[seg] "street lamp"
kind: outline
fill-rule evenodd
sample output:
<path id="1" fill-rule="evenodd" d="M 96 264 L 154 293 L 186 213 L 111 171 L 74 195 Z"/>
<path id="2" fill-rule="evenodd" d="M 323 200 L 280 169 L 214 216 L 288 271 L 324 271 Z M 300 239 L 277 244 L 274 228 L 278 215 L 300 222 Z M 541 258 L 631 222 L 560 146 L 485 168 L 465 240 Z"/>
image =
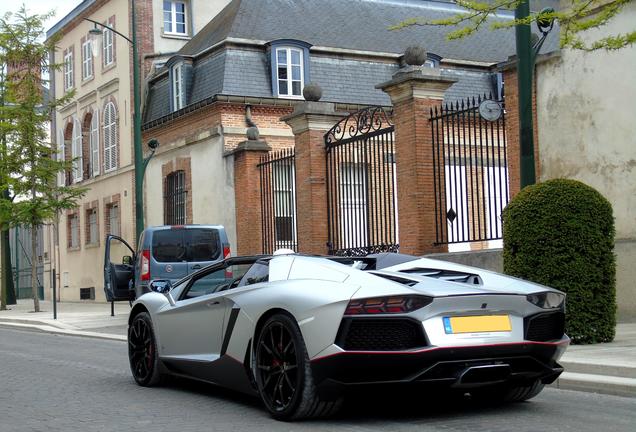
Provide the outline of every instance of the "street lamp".
<path id="1" fill-rule="evenodd" d="M 135 228 L 136 240 L 138 240 L 144 228 L 143 185 L 143 172 L 144 166 L 141 143 L 140 80 L 140 67 L 136 40 L 136 35 L 135 0 L 131 0 L 131 21 L 132 31 L 131 38 L 128 37 L 109 26 L 88 18 L 83 19 L 94 24 L 94 26 L 89 32 L 91 40 L 91 48 L 94 55 L 99 49 L 98 37 L 102 35 L 102 29 L 107 29 L 127 40 L 131 46 L 133 51 L 133 102 L 134 116 L 133 120 L 134 154 L 135 194 Z"/>

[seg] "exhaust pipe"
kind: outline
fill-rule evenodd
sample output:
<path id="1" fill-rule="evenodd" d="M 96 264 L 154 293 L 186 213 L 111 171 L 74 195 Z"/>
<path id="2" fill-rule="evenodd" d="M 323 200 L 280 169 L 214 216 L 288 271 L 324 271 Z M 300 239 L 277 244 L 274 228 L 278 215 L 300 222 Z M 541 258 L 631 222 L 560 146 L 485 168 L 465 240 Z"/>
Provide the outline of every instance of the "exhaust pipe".
<path id="1" fill-rule="evenodd" d="M 488 384 L 494 384 L 504 382 L 509 379 L 511 372 L 510 364 L 497 364 L 495 365 L 483 365 L 470 367 L 461 372 L 458 380 L 454 385 L 454 387 L 466 388 Z"/>

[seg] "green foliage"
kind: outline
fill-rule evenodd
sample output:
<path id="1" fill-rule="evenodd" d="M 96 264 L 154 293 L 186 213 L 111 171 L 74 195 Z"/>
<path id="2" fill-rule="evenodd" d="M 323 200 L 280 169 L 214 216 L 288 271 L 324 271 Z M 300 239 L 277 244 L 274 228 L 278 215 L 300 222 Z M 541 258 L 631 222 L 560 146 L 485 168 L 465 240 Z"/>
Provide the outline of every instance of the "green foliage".
<path id="1" fill-rule="evenodd" d="M 0 137 L 2 141 L 2 162 L 0 166 L 0 190 L 8 191 L 10 199 L 0 199 L 0 225 L 7 226 L 22 225 L 36 227 L 54 218 L 59 211 L 75 207 L 77 199 L 85 193 L 85 189 L 60 187 L 56 183 L 57 174 L 70 168 L 69 162 L 54 160 L 55 149 L 48 139 L 49 125 L 52 110 L 59 104 L 67 103 L 72 94 L 56 101 L 45 101 L 43 91 L 47 82 L 42 76 L 60 66 L 48 64 L 49 52 L 55 49 L 55 40 L 43 41 L 43 21 L 48 15 L 28 15 L 24 7 L 14 15 L 9 13 L 0 19 L 0 62 L 4 67 L 3 102 L 0 106 Z"/>
<path id="2" fill-rule="evenodd" d="M 581 35 L 584 31 L 604 26 L 613 18 L 628 4 L 634 0 L 570 0 L 571 4 L 569 8 L 563 10 L 546 13 L 532 13 L 526 18 L 522 19 L 502 20 L 495 17 L 498 10 L 514 10 L 520 4 L 528 0 L 496 0 L 486 3 L 468 0 L 456 0 L 456 4 L 464 8 L 466 12 L 460 12 L 449 18 L 436 20 L 414 17 L 403 21 L 391 27 L 392 30 L 398 30 L 417 25 L 448 26 L 460 28 L 450 31 L 447 35 L 448 40 L 460 39 L 471 35 L 485 25 L 494 30 L 509 28 L 519 25 L 528 25 L 539 20 L 553 19 L 559 22 L 560 30 L 560 47 L 592 51 L 601 49 L 612 50 L 617 50 L 636 43 L 636 30 L 625 34 L 618 34 L 599 39 L 588 44 L 584 40 Z"/>
<path id="3" fill-rule="evenodd" d="M 611 204 L 596 190 L 576 180 L 558 179 L 526 187 L 511 201 L 503 213 L 504 251 L 504 273 L 558 289 L 567 294 L 566 331 L 575 343 L 587 343 L 608 342 L 614 339 L 616 322 L 615 259 L 613 252 L 615 231 Z"/>

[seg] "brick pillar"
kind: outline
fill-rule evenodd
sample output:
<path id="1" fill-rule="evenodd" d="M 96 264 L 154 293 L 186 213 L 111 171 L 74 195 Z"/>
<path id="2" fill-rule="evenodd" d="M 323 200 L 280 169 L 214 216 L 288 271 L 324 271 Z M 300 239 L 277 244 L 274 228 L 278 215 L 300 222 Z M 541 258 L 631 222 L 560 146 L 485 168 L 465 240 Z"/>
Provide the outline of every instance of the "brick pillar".
<path id="1" fill-rule="evenodd" d="M 328 235 L 327 189 L 326 184 L 326 156 L 324 140 L 324 134 L 348 113 L 336 113 L 334 103 L 318 102 L 305 102 L 297 105 L 291 114 L 280 118 L 292 128 L 295 140 L 296 188 L 298 251 L 302 253 L 315 254 L 325 254 L 329 251 L 327 247 Z"/>
<path id="2" fill-rule="evenodd" d="M 447 252 L 447 245 L 435 245 L 435 206 L 432 140 L 431 124 L 429 120 L 431 107 L 441 105 L 445 91 L 456 81 L 441 76 L 439 69 L 434 69 L 411 66 L 396 73 L 391 81 L 375 86 L 388 93 L 394 106 L 395 146 L 398 207 L 399 244 L 401 253 L 417 255 L 439 252 Z"/>
<path id="3" fill-rule="evenodd" d="M 257 140 L 248 140 L 240 143 L 233 152 L 234 162 L 234 179 L 237 245 L 233 255 L 250 255 L 262 253 L 262 216 L 260 186 L 260 174 L 258 166 L 261 157 L 267 154 L 272 149 L 266 142 Z"/>

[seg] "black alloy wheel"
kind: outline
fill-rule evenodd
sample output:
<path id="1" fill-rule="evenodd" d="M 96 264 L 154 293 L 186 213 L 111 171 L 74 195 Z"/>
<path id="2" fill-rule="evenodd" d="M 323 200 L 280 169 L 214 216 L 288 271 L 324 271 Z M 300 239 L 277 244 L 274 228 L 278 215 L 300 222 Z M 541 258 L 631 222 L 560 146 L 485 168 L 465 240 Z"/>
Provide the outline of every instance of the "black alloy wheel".
<path id="1" fill-rule="evenodd" d="M 128 329 L 128 347 L 130 367 L 135 380 L 139 385 L 146 386 L 152 386 L 159 383 L 161 376 L 159 369 L 156 344 L 151 320 L 148 313 L 143 312 L 136 315 L 133 320 Z"/>
<path id="2" fill-rule="evenodd" d="M 295 319 L 286 313 L 279 313 L 269 318 L 265 323 L 255 339 L 253 362 L 253 370 L 257 388 L 266 407 L 273 417 L 280 420 L 295 420 L 304 418 L 329 416 L 338 410 L 342 402 L 342 398 L 338 397 L 333 400 L 322 400 L 318 397 L 314 383 L 309 358 L 304 341 Z"/>
<path id="3" fill-rule="evenodd" d="M 256 366 L 258 370 L 259 384 L 259 389 L 268 408 L 273 412 L 280 413 L 287 411 L 295 400 L 298 393 L 300 383 L 302 379 L 299 367 L 300 361 L 295 339 L 285 322 L 280 320 L 270 320 L 263 329 L 260 335 L 256 351 Z"/>

